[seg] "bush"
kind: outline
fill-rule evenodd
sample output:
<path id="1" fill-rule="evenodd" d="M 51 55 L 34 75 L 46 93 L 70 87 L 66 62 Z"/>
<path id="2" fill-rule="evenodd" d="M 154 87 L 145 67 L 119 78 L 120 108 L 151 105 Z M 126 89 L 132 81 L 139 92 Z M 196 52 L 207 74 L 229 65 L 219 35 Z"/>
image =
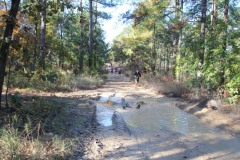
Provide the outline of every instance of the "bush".
<path id="1" fill-rule="evenodd" d="M 61 71 L 45 71 L 41 73 L 39 72 L 35 72 L 31 77 L 31 78 L 27 77 L 24 73 L 20 72 L 17 72 L 11 79 L 10 84 L 12 87 L 23 88 L 32 88 L 47 91 L 70 91 L 74 89 L 93 89 L 101 86 L 106 78 L 105 74 L 101 74 L 101 76 L 97 75 L 93 76 L 87 76 L 83 75 L 75 76 L 74 74 Z"/>
<path id="2" fill-rule="evenodd" d="M 14 74 L 16 75 L 12 77 L 11 76 L 10 83 L 12 87 L 25 88 L 29 86 L 29 78 L 22 74 L 16 73 L 18 74 Z"/>
<path id="3" fill-rule="evenodd" d="M 73 78 L 70 84 L 73 88 L 84 89 L 93 89 L 102 85 L 104 81 L 99 77 L 78 77 L 74 79 Z"/>
<path id="4" fill-rule="evenodd" d="M 226 85 L 227 88 L 229 92 L 229 102 L 232 104 L 236 104 L 240 98 L 240 73 L 238 74 L 229 81 Z"/>

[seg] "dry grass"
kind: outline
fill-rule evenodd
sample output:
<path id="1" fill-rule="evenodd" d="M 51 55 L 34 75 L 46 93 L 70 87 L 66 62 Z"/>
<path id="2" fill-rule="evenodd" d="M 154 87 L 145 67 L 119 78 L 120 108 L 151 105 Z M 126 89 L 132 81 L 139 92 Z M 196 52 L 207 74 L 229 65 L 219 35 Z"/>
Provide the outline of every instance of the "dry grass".
<path id="1" fill-rule="evenodd" d="M 14 87 L 15 88 L 31 88 L 46 91 L 71 91 L 77 89 L 94 89 L 100 86 L 104 83 L 104 79 L 106 78 L 103 73 L 101 76 L 97 75 L 92 76 L 82 75 L 75 76 L 74 74 L 70 73 L 62 72 L 54 74 L 54 76 L 48 79 L 39 74 L 33 75 L 31 78 L 27 76 L 20 72 L 19 72 L 15 74 L 15 75 L 11 77 L 10 82 L 10 86 Z"/>
<path id="2" fill-rule="evenodd" d="M 184 83 L 180 82 L 176 82 L 172 77 L 168 76 L 148 76 L 148 75 L 143 77 L 143 83 L 148 86 L 155 89 L 158 93 L 170 96 L 177 97 L 184 97 L 188 96 L 191 92 L 191 91 Z"/>
<path id="3" fill-rule="evenodd" d="M 76 89 L 94 89 L 101 86 L 104 82 L 103 78 L 97 76 L 93 77 L 81 76 L 77 77 L 75 77 L 71 79 L 70 78 L 69 88 Z"/>
<path id="4" fill-rule="evenodd" d="M 1 111 L 0 116 L 1 116 L 0 121 L 1 128 L 0 129 L 0 160 L 17 159 L 67 159 L 75 155 L 80 151 L 83 152 L 83 148 L 80 146 L 82 143 L 80 138 L 79 131 L 84 124 L 84 121 L 81 115 L 82 114 L 77 106 L 80 106 L 75 104 L 69 98 L 68 102 L 71 102 L 71 105 L 69 105 L 63 101 L 60 102 L 52 99 L 31 97 L 25 98 L 21 97 L 21 102 L 22 106 L 17 106 L 16 111 L 9 113 Z M 74 113 L 70 112 L 74 109 Z"/>
<path id="5" fill-rule="evenodd" d="M 65 156 L 68 155 L 72 154 L 72 150 L 73 148 L 77 148 L 77 143 L 73 143 L 73 139 L 61 139 L 60 137 L 56 136 L 51 138 L 51 140 L 47 141 L 42 141 L 39 139 L 37 139 L 41 137 L 35 138 L 30 137 L 22 135 L 25 132 L 20 132 L 16 129 L 12 127 L 8 128 L 6 128 L 1 130 L 0 149 L 0 159 L 4 160 L 13 159 L 54 159 L 58 158 L 63 160 Z"/>

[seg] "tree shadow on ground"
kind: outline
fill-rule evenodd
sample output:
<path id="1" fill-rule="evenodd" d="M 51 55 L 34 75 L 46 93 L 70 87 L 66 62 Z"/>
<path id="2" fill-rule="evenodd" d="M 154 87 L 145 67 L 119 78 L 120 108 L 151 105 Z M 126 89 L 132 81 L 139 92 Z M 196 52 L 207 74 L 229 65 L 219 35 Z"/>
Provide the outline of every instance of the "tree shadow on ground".
<path id="1" fill-rule="evenodd" d="M 145 139 L 145 135 L 133 135 L 129 138 L 136 138 L 137 137 L 139 143 L 137 144 L 119 148 L 116 149 L 111 152 L 107 152 L 102 155 L 102 159 L 111 159 L 112 157 L 120 159 L 128 158 L 129 159 L 138 159 L 167 160 L 172 160 L 177 159 L 175 160 L 194 159 L 240 159 L 239 147 L 240 147 L 239 139 L 233 137 L 229 139 L 225 139 L 219 138 L 218 140 L 212 139 L 205 140 L 189 138 L 181 134 L 177 133 L 172 136 L 171 132 L 167 133 L 164 129 L 164 134 L 153 134 L 151 138 Z M 130 137 L 126 134 L 126 138 Z"/>

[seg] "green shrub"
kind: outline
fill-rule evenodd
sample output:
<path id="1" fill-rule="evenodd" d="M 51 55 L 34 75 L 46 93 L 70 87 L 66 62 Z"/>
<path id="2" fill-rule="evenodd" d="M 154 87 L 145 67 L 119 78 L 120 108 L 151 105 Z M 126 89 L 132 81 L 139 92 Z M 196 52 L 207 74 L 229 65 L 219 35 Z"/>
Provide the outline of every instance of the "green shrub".
<path id="1" fill-rule="evenodd" d="M 49 91 L 70 91 L 74 89 L 93 89 L 98 87 L 102 85 L 103 84 L 105 79 L 107 78 L 105 74 L 102 74 L 93 76 L 89 76 L 83 75 L 75 76 L 74 74 L 61 71 L 54 71 L 48 70 L 50 71 L 39 72 L 35 72 L 31 77 L 31 78 L 27 77 L 21 72 L 16 72 L 16 75 L 11 78 L 11 83 L 10 81 L 11 86 L 21 88 L 32 88 L 40 90 Z"/>
<path id="2" fill-rule="evenodd" d="M 10 83 L 12 87 L 25 88 L 29 86 L 29 78 L 24 75 L 20 73 L 16 73 L 15 75 L 11 77 L 10 82 Z"/>
<path id="3" fill-rule="evenodd" d="M 99 77 L 76 77 L 70 80 L 70 84 L 69 84 L 71 88 L 78 89 L 92 89 L 96 88 L 100 86 L 104 83 L 103 79 L 102 79 Z"/>
<path id="4" fill-rule="evenodd" d="M 231 104 L 235 104 L 240 98 L 240 72 L 239 74 L 232 78 L 226 85 L 227 88 L 229 92 L 229 101 Z"/>

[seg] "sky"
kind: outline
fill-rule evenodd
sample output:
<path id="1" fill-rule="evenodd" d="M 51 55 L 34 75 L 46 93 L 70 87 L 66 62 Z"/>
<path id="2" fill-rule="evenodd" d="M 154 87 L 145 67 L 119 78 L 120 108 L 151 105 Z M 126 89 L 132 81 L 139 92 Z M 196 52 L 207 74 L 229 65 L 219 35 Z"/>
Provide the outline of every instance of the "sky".
<path id="1" fill-rule="evenodd" d="M 100 8 L 98 9 L 112 15 L 112 18 L 109 20 L 102 20 L 101 22 L 102 28 L 105 32 L 106 34 L 105 38 L 105 42 L 109 43 L 110 44 L 112 43 L 113 39 L 117 36 L 122 32 L 124 28 L 130 25 L 129 23 L 123 23 L 123 21 L 120 16 L 122 13 L 126 13 L 129 10 L 134 10 L 133 5 L 131 5 L 131 1 L 137 2 L 139 0 L 122 0 L 122 5 L 119 5 L 115 7 L 111 8 Z"/>
<path id="2" fill-rule="evenodd" d="M 121 33 L 125 27 L 129 25 L 130 24 L 123 23 L 123 22 L 120 17 L 121 14 L 124 13 L 129 10 L 132 9 L 132 6 L 128 4 L 126 5 L 127 4 L 119 6 L 112 8 L 104 9 L 104 11 L 111 14 L 112 16 L 113 17 L 109 20 L 102 20 L 101 25 L 102 25 L 102 29 L 105 31 L 106 35 L 105 40 L 106 42 L 111 44 L 111 43 L 115 37 Z"/>
<path id="3" fill-rule="evenodd" d="M 105 42 L 111 44 L 114 38 L 120 34 L 123 30 L 126 27 L 130 25 L 128 21 L 128 23 L 123 23 L 120 16 L 122 13 L 126 13 L 129 10 L 133 10 L 134 8 L 132 4 L 133 2 L 135 3 L 141 0 L 113 0 L 119 4 L 115 7 L 105 7 L 103 8 L 98 2 L 98 10 L 101 11 L 111 14 L 112 18 L 108 20 L 104 20 L 99 18 L 98 20 L 100 23 L 102 29 L 104 30 L 105 34 Z M 71 1 L 79 5 L 79 0 L 73 0 Z M 88 0 L 83 0 L 84 5 L 88 5 Z M 121 6 L 120 4 L 121 2 Z"/>

